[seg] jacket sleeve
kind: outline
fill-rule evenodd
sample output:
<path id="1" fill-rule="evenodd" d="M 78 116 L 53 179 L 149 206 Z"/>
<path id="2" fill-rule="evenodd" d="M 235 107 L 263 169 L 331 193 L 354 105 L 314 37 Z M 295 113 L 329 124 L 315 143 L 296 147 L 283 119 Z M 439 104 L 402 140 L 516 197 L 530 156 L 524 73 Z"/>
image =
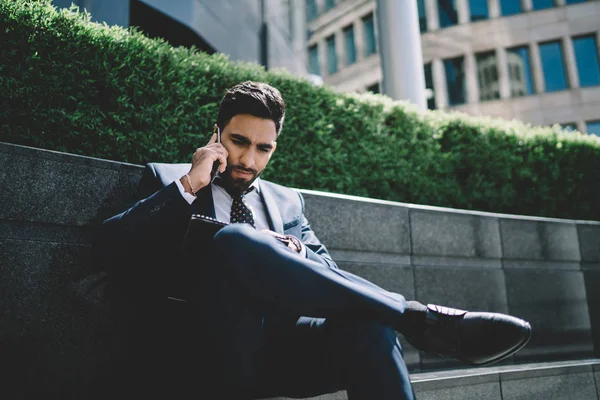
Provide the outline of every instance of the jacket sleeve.
<path id="1" fill-rule="evenodd" d="M 302 226 L 301 230 L 302 234 L 300 239 L 306 247 L 306 257 L 311 260 L 322 264 L 330 268 L 338 268 L 336 264 L 331 257 L 326 248 L 319 240 L 312 229 L 304 213 L 305 207 L 305 203 L 303 197 L 300 192 L 297 192 L 301 203 L 302 211 Z"/>
<path id="2" fill-rule="evenodd" d="M 130 281 L 142 282 L 146 279 L 153 282 L 160 280 L 161 270 L 172 264 L 178 248 L 183 240 L 192 213 L 191 207 L 181 195 L 175 183 L 163 187 L 152 166 L 147 166 L 138 191 L 145 197 L 125 211 L 105 220 L 99 229 L 94 245 L 94 261 L 100 264 L 99 267 L 111 275 Z"/>

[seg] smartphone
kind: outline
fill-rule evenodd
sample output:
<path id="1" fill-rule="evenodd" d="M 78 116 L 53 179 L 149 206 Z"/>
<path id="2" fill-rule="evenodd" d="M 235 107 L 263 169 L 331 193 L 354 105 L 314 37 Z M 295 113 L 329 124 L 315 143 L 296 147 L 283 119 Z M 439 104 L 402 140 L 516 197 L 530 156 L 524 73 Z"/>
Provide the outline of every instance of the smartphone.
<path id="1" fill-rule="evenodd" d="M 220 165 L 220 161 L 215 161 L 213 164 L 211 174 L 211 183 L 213 182 L 215 178 Z M 214 132 L 217 133 L 217 143 L 221 143 L 221 132 L 219 127 L 215 125 L 215 127 Z"/>

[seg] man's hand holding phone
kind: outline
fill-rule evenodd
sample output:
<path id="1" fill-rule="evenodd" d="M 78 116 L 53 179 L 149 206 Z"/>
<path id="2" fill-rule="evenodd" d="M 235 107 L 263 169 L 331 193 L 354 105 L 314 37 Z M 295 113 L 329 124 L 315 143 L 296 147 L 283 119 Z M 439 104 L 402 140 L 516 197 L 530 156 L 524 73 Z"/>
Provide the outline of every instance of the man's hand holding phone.
<path id="1" fill-rule="evenodd" d="M 226 149 L 218 140 L 218 134 L 214 133 L 206 146 L 197 149 L 193 155 L 192 160 L 192 166 L 187 175 L 181 178 L 181 182 L 186 191 L 194 194 L 202 188 L 210 184 L 212 180 L 212 169 L 215 162 L 219 162 L 218 171 L 223 173 L 227 166 L 227 161 L 228 153 Z"/>

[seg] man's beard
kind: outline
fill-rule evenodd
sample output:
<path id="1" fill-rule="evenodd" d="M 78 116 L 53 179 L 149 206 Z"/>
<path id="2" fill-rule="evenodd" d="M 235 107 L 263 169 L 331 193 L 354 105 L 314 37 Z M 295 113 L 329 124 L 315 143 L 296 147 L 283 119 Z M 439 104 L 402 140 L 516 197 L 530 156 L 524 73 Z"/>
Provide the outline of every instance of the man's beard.
<path id="1" fill-rule="evenodd" d="M 220 176 L 222 180 L 222 186 L 229 191 L 236 192 L 243 192 L 248 189 L 255 180 L 259 177 L 262 172 L 258 172 L 257 170 L 245 168 L 239 165 L 230 165 L 228 164 L 226 168 L 225 172 L 221 173 Z M 233 178 L 231 173 L 235 170 L 252 173 L 252 177 L 248 179 L 240 178 Z"/>

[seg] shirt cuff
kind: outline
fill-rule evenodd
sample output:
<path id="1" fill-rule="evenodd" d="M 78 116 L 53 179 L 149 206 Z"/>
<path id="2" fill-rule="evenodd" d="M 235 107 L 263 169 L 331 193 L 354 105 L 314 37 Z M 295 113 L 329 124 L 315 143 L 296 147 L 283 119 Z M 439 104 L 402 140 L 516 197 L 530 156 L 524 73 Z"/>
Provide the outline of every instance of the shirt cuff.
<path id="1" fill-rule="evenodd" d="M 179 179 L 175 181 L 175 182 L 182 196 L 190 205 L 195 201 L 196 197 L 195 197 L 191 194 L 185 191 L 185 190 Z"/>

